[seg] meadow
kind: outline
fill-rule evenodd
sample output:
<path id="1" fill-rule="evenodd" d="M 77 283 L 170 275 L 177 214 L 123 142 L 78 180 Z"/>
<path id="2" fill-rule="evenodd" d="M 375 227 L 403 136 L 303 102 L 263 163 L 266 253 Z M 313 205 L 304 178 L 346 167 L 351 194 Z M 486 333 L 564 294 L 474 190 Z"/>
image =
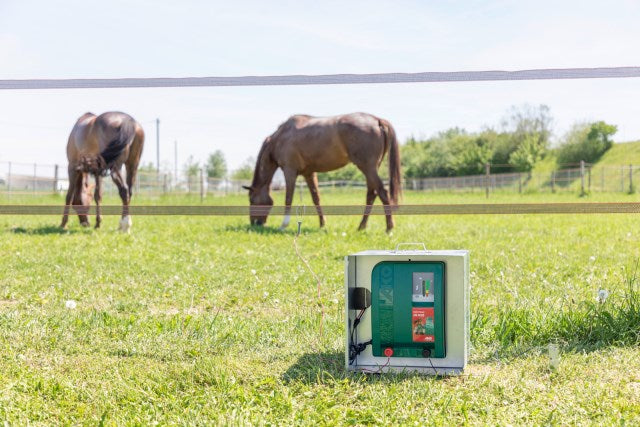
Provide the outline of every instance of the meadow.
<path id="1" fill-rule="evenodd" d="M 640 257 L 640 223 L 638 215 L 589 215 L 397 216 L 393 235 L 385 234 L 383 216 L 372 217 L 367 232 L 356 232 L 359 217 L 328 216 L 326 229 L 319 229 L 317 217 L 303 217 L 298 247 L 322 280 L 321 301 L 316 298 L 316 282 L 294 251 L 295 220 L 287 232 L 278 232 L 279 217 L 270 218 L 265 229 L 252 229 L 246 217 L 135 217 L 131 235 L 116 232 L 118 217 L 105 217 L 102 230 L 82 229 L 74 217 L 68 231 L 58 230 L 59 216 L 0 216 L 0 418 L 12 424 L 83 424 L 96 425 L 203 424 L 309 425 L 424 424 L 443 425 L 640 424 L 640 281 L 637 270 Z M 471 258 L 471 363 L 463 376 L 442 378 L 407 375 L 369 375 L 344 372 L 343 291 L 344 255 L 367 249 L 393 249 L 397 243 L 422 241 L 431 249 L 469 249 Z M 489 202 L 638 201 L 638 194 L 595 194 L 581 199 L 575 194 L 492 194 Z M 406 192 L 404 203 L 485 203 L 484 193 L 439 194 Z M 362 204 L 363 191 L 335 191 L 322 194 L 325 204 Z M 134 199 L 134 203 L 199 204 L 198 198 Z M 0 200 L 4 203 L 63 203 L 59 196 Z M 546 351 L 550 342 L 559 345 L 561 357 L 558 368 L 552 368 Z M 207 204 L 247 204 L 246 197 L 205 198 Z M 308 195 L 295 195 L 295 203 L 310 204 Z M 601 288 L 610 294 L 603 303 L 596 299 Z"/>

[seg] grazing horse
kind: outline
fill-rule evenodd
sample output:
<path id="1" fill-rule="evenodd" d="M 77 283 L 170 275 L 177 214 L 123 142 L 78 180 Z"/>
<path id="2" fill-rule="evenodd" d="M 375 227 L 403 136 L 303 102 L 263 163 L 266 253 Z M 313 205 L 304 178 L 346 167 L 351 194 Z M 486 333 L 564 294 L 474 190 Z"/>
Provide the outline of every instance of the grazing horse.
<path id="1" fill-rule="evenodd" d="M 119 191 L 123 206 L 122 216 L 119 225 L 121 231 L 128 231 L 131 226 L 131 219 L 129 215 L 129 206 L 138 166 L 144 145 L 144 132 L 140 124 L 127 114 L 120 112 L 107 112 L 97 116 L 91 113 L 86 113 L 78 119 L 71 132 L 68 140 L 67 149 L 69 184 L 61 226 L 65 227 L 68 221 L 69 209 L 71 205 L 89 208 L 92 197 L 96 203 L 96 228 L 100 228 L 101 220 L 100 204 L 102 199 L 102 177 L 110 174 Z M 85 227 L 89 226 L 86 210 L 78 211 L 80 222 Z M 89 182 L 89 175 L 94 175 L 96 184 L 93 198 Z M 121 168 L 124 163 L 126 171 L 126 182 L 121 173 Z"/>
<path id="2" fill-rule="evenodd" d="M 367 185 L 366 204 L 359 230 L 365 229 L 376 195 L 380 198 L 385 208 L 387 233 L 393 228 L 393 220 L 391 214 L 391 205 L 396 205 L 401 191 L 401 179 L 399 150 L 394 129 L 388 121 L 365 113 L 354 113 L 330 117 L 314 117 L 306 115 L 294 115 L 286 121 L 270 136 L 263 143 L 257 159 L 252 184 L 248 187 L 251 206 L 273 206 L 273 200 L 270 195 L 270 185 L 273 176 L 278 167 L 282 169 L 286 184 L 285 215 L 281 228 L 286 228 L 290 221 L 290 214 L 297 175 L 304 176 L 320 219 L 320 227 L 324 226 L 325 222 L 320 204 L 316 172 L 325 172 L 340 168 L 352 161 L 365 175 Z M 387 151 L 389 152 L 389 173 L 390 181 L 388 194 L 377 171 Z M 252 211 L 250 217 L 251 225 L 263 225 L 267 219 L 267 213 Z"/>

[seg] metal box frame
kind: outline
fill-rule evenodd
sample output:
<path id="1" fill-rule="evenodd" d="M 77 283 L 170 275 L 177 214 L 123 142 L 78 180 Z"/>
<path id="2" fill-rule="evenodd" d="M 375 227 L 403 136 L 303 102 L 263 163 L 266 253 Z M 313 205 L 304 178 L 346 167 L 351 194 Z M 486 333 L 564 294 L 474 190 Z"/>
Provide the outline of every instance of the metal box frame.
<path id="1" fill-rule="evenodd" d="M 438 375 L 449 375 L 462 373 L 467 363 L 469 348 L 469 309 L 470 305 L 469 290 L 469 253 L 465 250 L 401 250 L 389 251 L 371 250 L 345 256 L 345 297 L 346 301 L 345 326 L 345 365 L 348 370 L 367 372 L 415 372 Z M 408 357 L 374 357 L 371 344 L 357 355 L 353 363 L 349 365 L 350 328 L 357 314 L 355 310 L 349 309 L 349 297 L 355 287 L 362 287 L 372 291 L 372 273 L 376 265 L 384 261 L 399 262 L 441 262 L 445 265 L 444 302 L 446 356 L 442 358 Z M 372 309 L 366 309 L 354 334 L 354 342 L 362 343 L 372 339 Z"/>

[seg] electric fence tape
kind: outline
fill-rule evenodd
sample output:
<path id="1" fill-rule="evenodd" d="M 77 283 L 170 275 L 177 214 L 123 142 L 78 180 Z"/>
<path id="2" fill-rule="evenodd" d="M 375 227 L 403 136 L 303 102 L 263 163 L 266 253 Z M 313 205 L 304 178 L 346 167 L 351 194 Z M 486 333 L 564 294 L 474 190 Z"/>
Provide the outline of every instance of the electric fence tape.
<path id="1" fill-rule="evenodd" d="M 47 89 L 133 88 L 188 87 L 262 86 L 301 85 L 373 84 L 390 83 L 464 82 L 485 81 L 526 80 L 592 79 L 597 78 L 629 78 L 640 77 L 640 66 L 623 67 L 535 69 L 508 71 L 503 70 L 399 73 L 341 74 L 260 76 L 238 76 L 222 77 L 218 76 L 194 77 L 106 78 L 58 79 L 0 79 L 0 90 Z"/>
<path id="2" fill-rule="evenodd" d="M 433 204 L 392 206 L 390 210 L 393 215 L 456 215 L 473 214 L 477 215 L 490 214 L 599 214 L 626 213 L 640 213 L 640 202 L 584 202 L 582 203 L 499 203 L 477 204 Z M 178 206 L 132 205 L 128 207 L 129 215 L 148 216 L 169 216 L 173 215 L 196 216 L 284 215 L 285 215 L 285 206 L 233 206 L 211 205 L 186 205 Z M 0 206 L 0 215 L 63 215 L 64 205 L 17 205 L 5 204 Z M 365 205 L 327 205 L 321 207 L 322 214 L 327 216 L 338 215 L 364 215 Z M 104 205 L 99 208 L 102 215 L 122 215 L 122 205 Z M 96 207 L 73 206 L 72 214 L 96 215 Z M 296 207 L 296 216 L 317 216 L 319 211 Z M 370 215 L 385 215 L 385 208 L 381 205 L 373 205 L 371 209 Z"/>

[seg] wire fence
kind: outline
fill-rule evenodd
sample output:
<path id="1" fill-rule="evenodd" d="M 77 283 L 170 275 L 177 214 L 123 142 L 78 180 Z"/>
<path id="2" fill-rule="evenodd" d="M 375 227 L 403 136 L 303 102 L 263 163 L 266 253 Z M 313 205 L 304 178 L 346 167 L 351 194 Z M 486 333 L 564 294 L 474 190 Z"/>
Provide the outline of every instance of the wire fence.
<path id="1" fill-rule="evenodd" d="M 500 172 L 511 165 L 486 165 L 485 174 L 449 177 L 406 178 L 402 186 L 407 190 L 443 192 L 484 192 L 487 196 L 496 191 L 520 193 L 533 192 L 611 192 L 634 193 L 640 178 L 640 165 L 618 165 L 596 166 L 583 162 L 581 164 L 547 172 Z M 249 180 L 220 179 L 207 177 L 206 171 L 200 170 L 193 174 L 179 174 L 151 171 L 138 171 L 134 194 L 151 196 L 188 194 L 199 195 L 203 198 L 212 195 L 218 196 L 245 193 L 243 186 L 251 184 Z M 52 164 L 34 164 L 11 162 L 0 162 L 0 194 L 7 196 L 16 195 L 28 195 L 65 194 L 69 186 L 66 168 Z M 319 181 L 319 186 L 324 189 L 356 188 L 366 186 L 365 181 L 353 180 Z M 108 177 L 103 182 L 103 192 L 108 195 L 118 195 L 117 188 Z M 276 191 L 284 189 L 284 182 L 280 179 L 275 179 L 271 188 Z"/>

